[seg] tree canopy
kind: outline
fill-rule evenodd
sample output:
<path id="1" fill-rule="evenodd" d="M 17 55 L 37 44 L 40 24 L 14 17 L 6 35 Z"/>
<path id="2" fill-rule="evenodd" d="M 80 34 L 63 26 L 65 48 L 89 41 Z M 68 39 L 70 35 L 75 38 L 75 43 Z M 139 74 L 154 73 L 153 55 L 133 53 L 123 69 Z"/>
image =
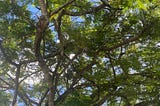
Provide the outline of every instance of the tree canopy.
<path id="1" fill-rule="evenodd" d="M 148 106 L 150 105 L 159 106 L 160 102 L 160 17 L 160 0 L 1 0 L 0 3 L 0 100 L 1 106 L 7 106 L 11 104 L 14 106 L 22 104 L 24 106 L 100 106 L 104 104 L 108 106 Z"/>

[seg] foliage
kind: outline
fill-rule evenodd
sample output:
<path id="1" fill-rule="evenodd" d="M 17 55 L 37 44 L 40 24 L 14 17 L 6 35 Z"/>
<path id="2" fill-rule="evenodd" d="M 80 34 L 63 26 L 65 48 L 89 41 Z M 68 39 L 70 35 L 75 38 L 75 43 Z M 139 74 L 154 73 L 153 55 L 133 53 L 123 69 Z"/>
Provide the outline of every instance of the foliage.
<path id="1" fill-rule="evenodd" d="M 0 97 L 2 97 L 0 103 L 4 102 L 4 105 L 20 103 L 31 106 L 35 105 L 64 106 L 99 106 L 105 103 L 109 106 L 137 106 L 141 104 L 158 106 L 159 104 L 160 93 L 159 89 L 160 67 L 160 29 L 160 4 L 159 0 L 24 0 L 2 0 L 0 3 L 0 86 Z"/>

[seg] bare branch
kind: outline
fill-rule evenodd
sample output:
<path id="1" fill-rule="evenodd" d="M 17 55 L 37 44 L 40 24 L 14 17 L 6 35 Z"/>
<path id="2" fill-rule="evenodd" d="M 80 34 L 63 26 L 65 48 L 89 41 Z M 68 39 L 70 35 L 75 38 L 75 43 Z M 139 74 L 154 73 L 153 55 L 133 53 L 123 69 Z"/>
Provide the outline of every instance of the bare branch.
<path id="1" fill-rule="evenodd" d="M 22 88 L 21 91 L 18 91 L 18 94 L 23 101 L 24 101 L 27 106 L 31 105 L 32 106 L 31 103 L 38 105 L 38 103 L 30 98 L 25 92 Z"/>
<path id="2" fill-rule="evenodd" d="M 62 10 L 62 9 L 66 7 L 75 1 L 77 0 L 71 0 L 67 2 L 54 11 L 49 15 L 51 16 L 55 14 Z"/>
<path id="3" fill-rule="evenodd" d="M 47 8 L 45 3 L 44 0 L 38 0 L 42 13 L 42 15 L 39 20 L 39 22 L 38 22 L 36 27 L 37 27 L 36 31 L 36 35 L 34 45 L 35 55 L 39 63 L 39 65 L 41 68 L 44 74 L 44 77 L 48 85 L 49 91 L 50 89 L 49 96 L 49 106 L 54 106 L 54 91 L 53 84 L 52 75 L 50 74 L 50 70 L 51 71 L 47 65 L 45 60 L 44 59 L 44 58 L 41 53 L 41 43 L 43 36 L 44 33 L 48 26 L 49 22 Z"/>
<path id="4" fill-rule="evenodd" d="M 57 25 L 56 29 L 58 33 L 58 38 L 60 41 L 60 43 L 63 43 L 64 41 L 64 39 L 61 32 L 61 25 L 62 17 L 64 14 L 64 10 L 62 11 L 61 12 L 58 17 L 56 23 L 57 21 Z"/>
<path id="5" fill-rule="evenodd" d="M 48 16 L 47 8 L 46 4 L 44 0 L 38 0 L 38 4 L 39 3 L 42 14 L 42 15 L 47 16 Z"/>
<path id="6" fill-rule="evenodd" d="M 32 75 L 36 74 L 37 73 L 41 71 L 38 71 L 40 70 L 36 71 L 30 74 L 23 77 L 24 78 L 20 80 L 19 83 L 20 84 L 26 79 Z"/>
<path id="7" fill-rule="evenodd" d="M 37 106 L 41 106 L 42 103 L 46 97 L 49 91 L 49 89 L 47 89 L 44 94 L 41 98 L 39 102 L 39 105 Z"/>
<path id="8" fill-rule="evenodd" d="M 16 73 L 15 86 L 16 84 L 15 89 L 14 96 L 12 104 L 12 106 L 14 106 L 17 100 L 18 90 L 19 86 L 19 82 L 20 72 L 20 64 L 17 68 Z"/>
<path id="9" fill-rule="evenodd" d="M 85 11 L 79 12 L 72 12 L 64 10 L 65 12 L 64 13 L 65 15 L 74 16 L 79 16 L 87 14 L 92 14 L 97 12 L 100 11 L 100 10 L 105 8 L 107 6 L 104 4 L 102 4 L 96 7 L 91 7 L 91 9 Z"/>
<path id="10" fill-rule="evenodd" d="M 108 54 L 109 60 L 110 63 L 112 68 L 115 81 L 116 81 L 116 70 L 114 68 L 113 62 L 111 57 L 110 54 Z"/>
<path id="11" fill-rule="evenodd" d="M 6 74 L 15 84 L 15 81 L 13 77 L 7 73 Z"/>
<path id="12" fill-rule="evenodd" d="M 14 88 L 13 85 L 6 81 L 2 78 L 0 77 L 1 82 L 2 81 L 7 85 L 13 88 Z"/>

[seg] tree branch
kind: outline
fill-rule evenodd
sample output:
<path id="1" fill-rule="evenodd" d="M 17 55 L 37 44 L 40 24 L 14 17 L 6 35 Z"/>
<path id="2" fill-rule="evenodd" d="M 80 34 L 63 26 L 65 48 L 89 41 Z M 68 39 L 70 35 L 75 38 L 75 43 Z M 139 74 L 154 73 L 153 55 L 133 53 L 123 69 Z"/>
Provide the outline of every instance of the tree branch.
<path id="1" fill-rule="evenodd" d="M 73 16 L 79 16 L 88 14 L 92 14 L 97 12 L 100 11 L 100 10 L 105 8 L 107 6 L 104 4 L 102 4 L 96 7 L 91 7 L 91 9 L 85 11 L 79 12 L 72 12 L 64 10 L 64 14 L 66 15 Z"/>
<path id="2" fill-rule="evenodd" d="M 41 106 L 42 103 L 46 97 L 49 91 L 49 89 L 47 89 L 44 94 L 41 98 L 39 102 L 38 106 Z"/>
<path id="3" fill-rule="evenodd" d="M 71 0 L 67 2 L 54 11 L 49 15 L 51 16 L 57 13 L 63 9 L 64 8 L 71 4 L 75 1 L 77 0 Z"/>
<path id="4" fill-rule="evenodd" d="M 52 75 L 50 73 L 51 70 L 50 70 L 45 61 L 41 53 L 41 42 L 44 35 L 43 35 L 48 26 L 49 23 L 48 14 L 45 2 L 43 1 L 45 0 L 38 0 L 42 13 L 42 15 L 39 20 L 39 23 L 38 21 L 36 28 L 37 26 L 36 33 L 35 41 L 34 43 L 35 55 L 39 63 L 39 65 L 41 68 L 44 74 L 44 77 L 48 85 L 49 91 L 50 89 L 49 96 L 49 106 L 54 106 L 54 95 L 53 80 Z"/>
<path id="5" fill-rule="evenodd" d="M 87 70 L 91 68 L 95 63 L 96 63 L 95 58 L 91 63 L 86 66 L 78 71 L 80 73 L 76 73 L 78 74 L 73 78 L 73 81 L 69 88 L 60 96 L 59 96 L 55 102 L 55 103 L 62 102 L 67 96 L 67 94 L 68 96 L 70 92 L 74 92 L 72 91 L 77 87 L 73 87 L 76 86 L 74 85 L 78 83 L 77 82 L 81 79 L 81 75 Z"/>
<path id="6" fill-rule="evenodd" d="M 130 43 L 136 41 L 140 39 L 146 31 L 150 28 L 151 24 L 145 27 L 143 28 L 145 29 L 143 29 L 138 33 L 139 34 L 134 37 L 124 40 L 124 41 L 117 44 L 111 47 L 106 47 L 106 45 L 102 45 L 97 51 L 96 53 L 99 53 L 101 51 L 111 51 L 122 46 Z"/>
<path id="7" fill-rule="evenodd" d="M 116 69 L 115 71 L 114 67 L 111 56 L 110 55 L 109 53 L 108 55 L 109 61 L 111 65 L 113 71 L 113 75 L 116 82 Z"/>
<path id="8" fill-rule="evenodd" d="M 107 99 L 107 95 L 105 95 L 102 99 L 98 101 L 99 102 L 93 105 L 94 106 L 101 106 Z"/>
<path id="9" fill-rule="evenodd" d="M 20 84 L 26 79 L 32 75 L 37 73 L 41 71 L 38 71 L 40 70 L 33 72 L 30 74 L 23 77 L 24 78 L 20 80 L 19 83 Z"/>
<path id="10" fill-rule="evenodd" d="M 64 101 L 68 94 L 76 90 L 81 88 L 82 87 L 92 86 L 91 85 L 90 83 L 83 83 L 83 84 L 75 86 L 76 87 L 70 87 L 70 88 L 65 91 L 67 92 L 65 92 L 61 95 L 59 96 L 55 102 L 55 104 L 60 103 L 62 103 Z"/>
<path id="11" fill-rule="evenodd" d="M 13 88 L 13 85 L 6 81 L 2 78 L 0 77 L 1 82 L 2 81 L 7 85 Z"/>
<path id="12" fill-rule="evenodd" d="M 48 13 L 46 4 L 44 0 L 38 0 L 38 4 L 39 3 L 42 14 L 43 15 L 48 17 Z"/>
<path id="13" fill-rule="evenodd" d="M 30 105 L 32 106 L 31 103 L 38 105 L 39 104 L 35 101 L 31 99 L 30 98 L 25 92 L 22 88 L 20 93 L 20 91 L 18 91 L 18 95 L 19 95 L 21 99 L 22 97 L 22 99 L 25 103 L 27 106 L 31 106 Z"/>
<path id="14" fill-rule="evenodd" d="M 14 97 L 12 102 L 12 106 L 14 106 L 16 104 L 17 100 L 18 90 L 19 86 L 19 82 L 20 72 L 20 66 L 21 68 L 20 64 L 17 68 L 16 73 L 15 86 L 16 84 L 15 88 Z"/>

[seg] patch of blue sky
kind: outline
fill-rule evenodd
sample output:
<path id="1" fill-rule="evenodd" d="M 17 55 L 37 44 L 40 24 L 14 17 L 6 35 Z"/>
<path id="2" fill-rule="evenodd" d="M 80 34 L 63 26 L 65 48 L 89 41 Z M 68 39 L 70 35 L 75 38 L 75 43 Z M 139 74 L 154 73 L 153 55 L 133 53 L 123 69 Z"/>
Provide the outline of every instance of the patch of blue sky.
<path id="1" fill-rule="evenodd" d="M 56 41 L 54 42 L 59 43 L 58 34 L 55 30 L 55 27 L 52 22 L 49 26 L 49 28 L 52 32 L 53 36 L 53 41 Z"/>
<path id="2" fill-rule="evenodd" d="M 59 90 L 59 94 L 62 95 L 64 92 L 65 94 L 65 92 L 67 89 L 61 85 L 60 85 L 56 88 Z"/>
<path id="3" fill-rule="evenodd" d="M 28 9 L 31 13 L 31 18 L 34 19 L 38 19 L 39 16 L 40 18 L 41 13 L 39 9 L 37 9 L 34 5 L 30 4 L 27 5 L 27 11 Z"/>
<path id="4" fill-rule="evenodd" d="M 21 102 L 22 103 L 18 103 L 18 106 L 25 106 L 25 104 Z M 34 106 L 38 106 L 36 105 L 31 105 Z"/>
<path id="5" fill-rule="evenodd" d="M 94 3 L 94 6 L 96 6 L 102 1 L 100 0 L 90 0 L 88 1 Z M 107 1 L 108 0 L 106 0 L 106 1 Z"/>
<path id="6" fill-rule="evenodd" d="M 72 15 L 71 20 L 75 22 L 82 23 L 85 21 L 82 17 L 78 16 L 73 16 Z"/>
<path id="7" fill-rule="evenodd" d="M 86 87 L 85 89 L 87 90 L 83 92 L 84 94 L 91 95 L 93 91 L 92 87 Z"/>
<path id="8" fill-rule="evenodd" d="M 21 102 L 22 103 L 18 103 L 18 106 L 25 106 L 25 104 Z"/>
<path id="9" fill-rule="evenodd" d="M 115 71 L 116 75 L 118 75 L 123 73 L 123 71 L 120 67 L 119 64 L 118 66 L 115 66 L 114 68 L 116 72 Z"/>

